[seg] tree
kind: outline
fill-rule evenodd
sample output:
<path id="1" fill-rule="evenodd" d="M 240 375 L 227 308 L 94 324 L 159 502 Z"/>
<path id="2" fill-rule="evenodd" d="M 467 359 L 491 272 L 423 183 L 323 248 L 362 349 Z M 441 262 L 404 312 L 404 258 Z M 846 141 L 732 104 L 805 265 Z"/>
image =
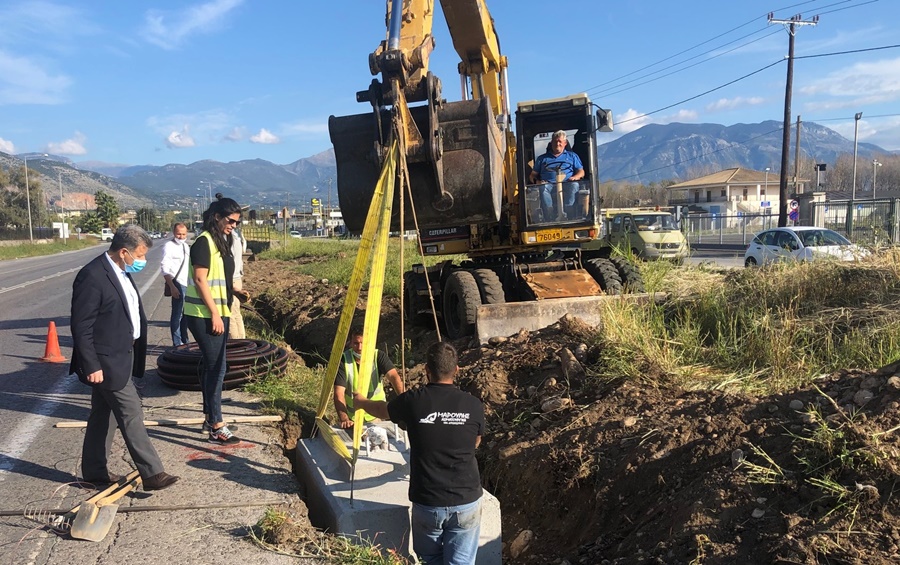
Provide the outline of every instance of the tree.
<path id="1" fill-rule="evenodd" d="M 97 215 L 104 227 L 110 228 L 114 230 L 118 228 L 119 207 L 112 196 L 101 190 L 98 190 L 95 195 L 95 199 L 97 206 Z"/>
<path id="2" fill-rule="evenodd" d="M 152 208 L 142 207 L 136 213 L 136 222 L 148 232 L 157 231 L 161 231 L 160 226 L 161 222 L 156 213 Z"/>
<path id="3" fill-rule="evenodd" d="M 104 225 L 101 219 L 96 212 L 89 212 L 78 218 L 77 227 L 81 229 L 82 233 L 100 233 L 102 228 Z"/>
<path id="4" fill-rule="evenodd" d="M 23 166 L 7 171 L 0 170 L 0 209 L 0 225 L 6 225 L 21 229 L 28 229 L 28 203 L 30 194 L 31 217 L 33 226 L 41 226 L 43 218 L 48 218 L 42 187 L 37 173 L 33 171 L 28 175 L 27 192 L 25 178 L 25 168 Z"/>

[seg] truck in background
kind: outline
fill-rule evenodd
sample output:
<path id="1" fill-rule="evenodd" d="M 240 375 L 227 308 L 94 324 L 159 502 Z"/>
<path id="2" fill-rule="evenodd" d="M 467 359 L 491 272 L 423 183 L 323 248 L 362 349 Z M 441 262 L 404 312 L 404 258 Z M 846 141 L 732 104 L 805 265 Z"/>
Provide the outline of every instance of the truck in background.
<path id="1" fill-rule="evenodd" d="M 108 228 L 101 228 L 100 239 L 102 241 L 112 241 L 114 233 L 112 229 Z"/>
<path id="2" fill-rule="evenodd" d="M 670 260 L 681 265 L 690 252 L 689 245 L 674 216 L 670 212 L 657 208 L 610 208 L 603 211 L 604 224 L 602 237 L 593 241 L 582 244 L 582 250 L 587 251 L 604 250 L 608 248 L 617 248 L 630 251 L 634 256 L 647 260 Z"/>

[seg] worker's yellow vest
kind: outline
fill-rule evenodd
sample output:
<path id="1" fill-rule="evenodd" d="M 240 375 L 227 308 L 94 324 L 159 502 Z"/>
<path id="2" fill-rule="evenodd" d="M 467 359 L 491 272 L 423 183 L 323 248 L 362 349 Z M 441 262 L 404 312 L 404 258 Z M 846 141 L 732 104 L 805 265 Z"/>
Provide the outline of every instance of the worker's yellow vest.
<path id="1" fill-rule="evenodd" d="M 344 366 L 347 385 L 345 393 L 345 401 L 351 418 L 354 411 L 353 404 L 353 393 L 355 389 L 354 383 L 357 376 L 357 365 L 352 350 L 346 350 L 343 356 Z M 375 364 L 373 367 L 372 377 L 370 378 L 368 394 L 366 396 L 369 400 L 385 401 L 386 397 L 377 368 L 378 350 L 376 349 L 374 354 L 375 356 Z M 369 422 L 375 420 L 375 417 L 365 412 L 364 421 Z"/>
<path id="2" fill-rule="evenodd" d="M 207 276 L 207 280 L 214 302 L 221 317 L 230 317 L 230 310 L 227 299 L 227 290 L 224 265 L 222 256 L 208 231 L 203 231 L 198 238 L 206 238 L 210 249 L 210 266 Z M 210 310 L 203 302 L 198 290 L 194 283 L 194 268 L 192 263 L 189 268 L 188 285 L 185 292 L 184 315 L 205 318 L 212 318 Z"/>

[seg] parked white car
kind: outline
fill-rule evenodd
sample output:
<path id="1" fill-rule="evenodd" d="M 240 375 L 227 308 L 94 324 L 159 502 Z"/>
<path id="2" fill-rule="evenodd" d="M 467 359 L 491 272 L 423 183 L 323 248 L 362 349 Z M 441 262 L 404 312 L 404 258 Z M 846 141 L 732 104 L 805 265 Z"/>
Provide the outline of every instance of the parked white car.
<path id="1" fill-rule="evenodd" d="M 844 261 L 857 260 L 868 255 L 868 251 L 852 243 L 842 235 L 832 230 L 822 228 L 805 226 L 797 226 L 770 229 L 757 234 L 745 252 L 744 261 L 746 267 L 760 266 L 779 261 L 805 261 L 825 259 Z"/>
<path id="2" fill-rule="evenodd" d="M 293 238 L 302 238 L 302 234 L 299 231 L 295 230 L 290 230 L 289 235 Z"/>

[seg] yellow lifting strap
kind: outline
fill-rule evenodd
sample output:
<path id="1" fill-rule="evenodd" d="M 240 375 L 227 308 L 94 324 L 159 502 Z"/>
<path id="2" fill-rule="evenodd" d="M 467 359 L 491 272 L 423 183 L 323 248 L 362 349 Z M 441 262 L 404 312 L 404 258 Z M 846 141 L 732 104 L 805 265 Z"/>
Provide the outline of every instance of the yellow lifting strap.
<path id="1" fill-rule="evenodd" d="M 363 429 L 363 410 L 356 410 L 354 414 L 353 455 L 349 453 L 344 443 L 323 419 L 324 414 L 331 397 L 338 368 L 342 362 L 343 352 L 364 279 L 371 262 L 371 276 L 368 286 L 366 315 L 364 323 L 363 349 L 357 378 L 354 383 L 356 392 L 367 391 L 372 372 L 381 306 L 397 162 L 399 154 L 397 141 L 390 148 L 372 198 L 361 238 L 359 250 L 354 265 L 322 387 L 316 417 L 317 428 L 327 443 L 340 455 L 354 465 L 358 455 Z"/>

